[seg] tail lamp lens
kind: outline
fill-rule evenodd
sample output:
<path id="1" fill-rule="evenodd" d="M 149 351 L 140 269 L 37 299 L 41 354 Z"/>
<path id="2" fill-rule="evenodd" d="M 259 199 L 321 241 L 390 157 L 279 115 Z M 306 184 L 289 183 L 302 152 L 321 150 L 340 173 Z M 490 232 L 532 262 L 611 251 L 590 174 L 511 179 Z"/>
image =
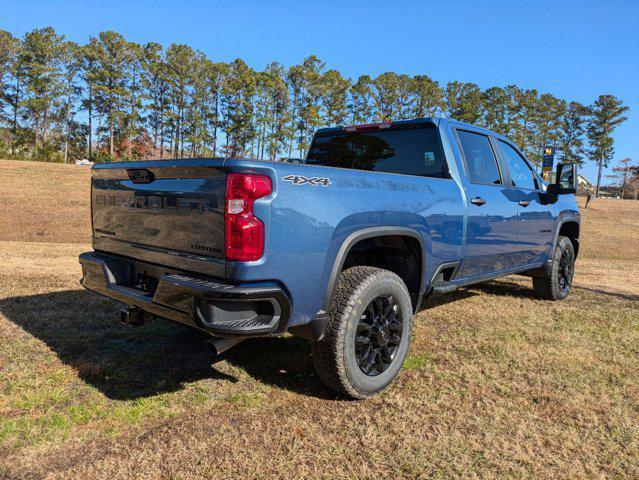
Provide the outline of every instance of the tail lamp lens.
<path id="1" fill-rule="evenodd" d="M 230 173 L 227 178 L 225 222 L 226 258 L 232 261 L 255 261 L 262 257 L 264 249 L 264 223 L 253 214 L 253 204 L 256 199 L 269 195 L 272 190 L 270 177 L 263 175 Z"/>

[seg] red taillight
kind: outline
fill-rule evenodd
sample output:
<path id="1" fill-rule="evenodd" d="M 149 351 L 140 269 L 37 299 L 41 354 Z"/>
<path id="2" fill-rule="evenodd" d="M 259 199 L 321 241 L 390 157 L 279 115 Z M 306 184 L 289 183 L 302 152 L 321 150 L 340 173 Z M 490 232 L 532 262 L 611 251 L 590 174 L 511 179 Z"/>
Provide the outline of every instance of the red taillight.
<path id="1" fill-rule="evenodd" d="M 225 217 L 225 229 L 226 259 L 234 261 L 254 261 L 262 257 L 264 248 L 264 223 L 252 214 L 254 200 L 270 194 L 272 190 L 270 178 L 262 175 L 230 173 L 227 177 Z"/>

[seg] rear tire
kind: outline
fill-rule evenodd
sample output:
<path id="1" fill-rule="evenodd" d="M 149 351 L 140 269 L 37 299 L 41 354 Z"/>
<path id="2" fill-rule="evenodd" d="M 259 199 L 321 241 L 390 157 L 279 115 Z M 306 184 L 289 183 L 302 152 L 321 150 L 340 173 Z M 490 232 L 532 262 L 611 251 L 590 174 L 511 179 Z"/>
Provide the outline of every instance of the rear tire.
<path id="1" fill-rule="evenodd" d="M 566 298 L 571 288 L 574 272 L 574 265 L 575 257 L 573 245 L 569 238 L 563 236 L 559 236 L 556 248 L 553 253 L 552 266 L 550 275 L 545 277 L 533 277 L 533 289 L 536 295 L 541 298 L 554 301 Z"/>
<path id="2" fill-rule="evenodd" d="M 411 297 L 402 279 L 390 271 L 372 267 L 359 266 L 343 271 L 339 276 L 331 300 L 329 311 L 329 319 L 323 339 L 312 345 L 313 361 L 317 374 L 325 384 L 336 391 L 354 398 L 361 399 L 372 396 L 387 387 L 397 377 L 409 349 L 413 325 Z"/>

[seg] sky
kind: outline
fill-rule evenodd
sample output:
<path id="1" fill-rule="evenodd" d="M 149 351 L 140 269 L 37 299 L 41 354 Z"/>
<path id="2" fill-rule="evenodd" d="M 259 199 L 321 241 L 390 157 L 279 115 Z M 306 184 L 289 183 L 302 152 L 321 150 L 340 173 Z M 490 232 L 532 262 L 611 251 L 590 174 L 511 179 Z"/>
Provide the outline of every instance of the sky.
<path id="1" fill-rule="evenodd" d="M 202 51 L 213 61 L 229 61 L 240 57 L 255 69 L 260 69 L 273 60 L 288 66 L 300 62 L 308 55 L 315 54 L 331 67 L 352 78 L 364 74 L 377 75 L 386 71 L 411 74 L 427 74 L 442 84 L 454 80 L 473 82 L 484 88 L 513 84 L 549 93 L 564 99 L 590 104 L 601 94 L 614 94 L 630 107 L 628 120 L 615 131 L 615 156 L 611 165 L 628 156 L 639 164 L 639 0 L 579 1 L 537 1 L 499 0 L 439 2 L 421 0 L 367 1 L 256 1 L 152 0 L 122 1 L 0 0 L 0 27 L 18 36 L 37 28 L 51 26 L 71 40 L 81 43 L 103 30 L 116 30 L 131 41 L 187 44 Z M 596 179 L 596 167 L 590 162 L 580 172 L 592 180 Z"/>

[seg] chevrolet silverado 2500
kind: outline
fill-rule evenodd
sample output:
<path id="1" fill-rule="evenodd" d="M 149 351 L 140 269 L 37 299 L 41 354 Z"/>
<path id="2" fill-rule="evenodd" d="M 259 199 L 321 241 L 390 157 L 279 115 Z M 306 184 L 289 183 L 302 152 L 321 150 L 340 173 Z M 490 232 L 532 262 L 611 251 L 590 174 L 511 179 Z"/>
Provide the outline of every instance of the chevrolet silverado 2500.
<path id="1" fill-rule="evenodd" d="M 559 301 L 568 294 L 579 249 L 580 218 L 574 195 L 576 174 L 573 164 L 559 164 L 555 181 L 547 186 L 514 143 L 490 131 L 448 119 L 431 118 L 317 130 L 304 164 L 232 159 L 188 159 L 102 164 L 93 166 L 92 185 L 93 251 L 80 255 L 84 287 L 129 305 L 122 313 L 122 322 L 136 324 L 158 315 L 211 333 L 210 347 L 219 353 L 246 338 L 290 333 L 313 341 L 313 360 L 320 379 L 337 391 L 360 399 L 386 388 L 397 375 L 409 349 L 414 315 L 425 296 L 452 291 L 463 286 L 515 273 L 531 276 L 534 290 L 542 298 Z"/>

